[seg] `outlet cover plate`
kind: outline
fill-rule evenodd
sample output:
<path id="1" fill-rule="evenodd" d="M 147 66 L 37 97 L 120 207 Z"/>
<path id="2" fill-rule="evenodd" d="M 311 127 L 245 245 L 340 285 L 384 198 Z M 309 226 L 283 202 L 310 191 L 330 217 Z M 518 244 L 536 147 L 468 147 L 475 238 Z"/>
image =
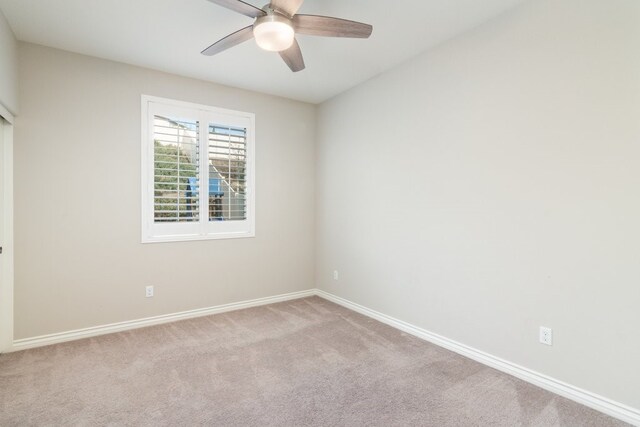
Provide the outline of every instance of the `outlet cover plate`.
<path id="1" fill-rule="evenodd" d="M 553 341 L 553 338 L 552 329 L 547 327 L 542 327 L 541 325 L 539 333 L 539 339 L 540 343 L 551 346 Z"/>

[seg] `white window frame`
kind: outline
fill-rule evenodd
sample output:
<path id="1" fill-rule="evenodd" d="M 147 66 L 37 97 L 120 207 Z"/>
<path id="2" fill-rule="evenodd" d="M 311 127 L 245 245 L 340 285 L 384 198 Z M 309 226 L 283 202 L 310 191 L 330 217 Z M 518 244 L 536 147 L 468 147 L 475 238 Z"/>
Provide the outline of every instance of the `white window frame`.
<path id="1" fill-rule="evenodd" d="M 210 106 L 146 95 L 142 95 L 142 151 L 141 155 L 142 221 L 142 243 L 170 242 L 255 237 L 255 114 L 231 110 Z M 156 114 L 168 115 L 183 118 L 199 120 L 199 142 L 208 140 L 208 129 L 210 124 L 246 128 L 246 220 L 210 221 L 208 213 L 208 191 L 200 191 L 200 210 L 199 221 L 178 223 L 155 223 L 154 218 L 154 118 Z M 201 182 L 207 183 L 209 171 L 207 150 L 201 148 L 200 169 Z"/>

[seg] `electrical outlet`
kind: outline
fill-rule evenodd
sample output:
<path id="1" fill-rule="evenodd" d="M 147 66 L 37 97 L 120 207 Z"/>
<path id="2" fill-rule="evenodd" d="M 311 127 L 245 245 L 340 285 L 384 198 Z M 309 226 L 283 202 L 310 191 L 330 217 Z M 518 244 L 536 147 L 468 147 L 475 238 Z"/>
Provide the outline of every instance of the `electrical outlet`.
<path id="1" fill-rule="evenodd" d="M 540 326 L 539 337 L 539 339 L 540 343 L 551 346 L 552 344 L 552 329 L 550 328 Z"/>
<path id="2" fill-rule="evenodd" d="M 147 298 L 155 296 L 154 295 L 154 286 L 146 286 L 145 291 L 145 295 Z"/>
<path id="3" fill-rule="evenodd" d="M 334 270 L 333 273 L 333 279 L 336 281 L 338 281 L 339 277 L 339 272 L 336 270 Z"/>

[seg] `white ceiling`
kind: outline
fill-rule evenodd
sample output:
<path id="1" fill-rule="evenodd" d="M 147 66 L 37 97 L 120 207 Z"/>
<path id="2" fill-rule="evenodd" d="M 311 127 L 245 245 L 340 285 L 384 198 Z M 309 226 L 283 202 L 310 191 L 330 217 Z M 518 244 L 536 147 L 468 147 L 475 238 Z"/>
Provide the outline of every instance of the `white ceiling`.
<path id="1" fill-rule="evenodd" d="M 334 16 L 373 24 L 374 30 L 370 39 L 339 39 L 298 35 L 307 68 L 299 73 L 292 73 L 276 53 L 261 51 L 252 40 L 213 57 L 202 56 L 200 51 L 215 41 L 236 30 L 251 24 L 251 19 L 204 0 L 0 0 L 0 7 L 18 39 L 24 41 L 247 89 L 314 103 L 319 103 L 376 75 L 447 39 L 468 30 L 518 4 L 524 0 L 306 0 L 299 13 Z M 260 8 L 268 1 L 244 0 Z"/>

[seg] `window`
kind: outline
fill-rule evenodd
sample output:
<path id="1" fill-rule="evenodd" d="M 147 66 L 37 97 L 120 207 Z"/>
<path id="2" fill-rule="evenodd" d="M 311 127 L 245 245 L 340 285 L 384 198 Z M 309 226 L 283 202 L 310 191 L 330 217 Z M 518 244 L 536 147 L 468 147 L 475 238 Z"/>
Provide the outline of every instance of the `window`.
<path id="1" fill-rule="evenodd" d="M 147 96 L 142 97 L 142 242 L 153 242 L 246 237 L 254 236 L 254 128 L 254 114 Z"/>

